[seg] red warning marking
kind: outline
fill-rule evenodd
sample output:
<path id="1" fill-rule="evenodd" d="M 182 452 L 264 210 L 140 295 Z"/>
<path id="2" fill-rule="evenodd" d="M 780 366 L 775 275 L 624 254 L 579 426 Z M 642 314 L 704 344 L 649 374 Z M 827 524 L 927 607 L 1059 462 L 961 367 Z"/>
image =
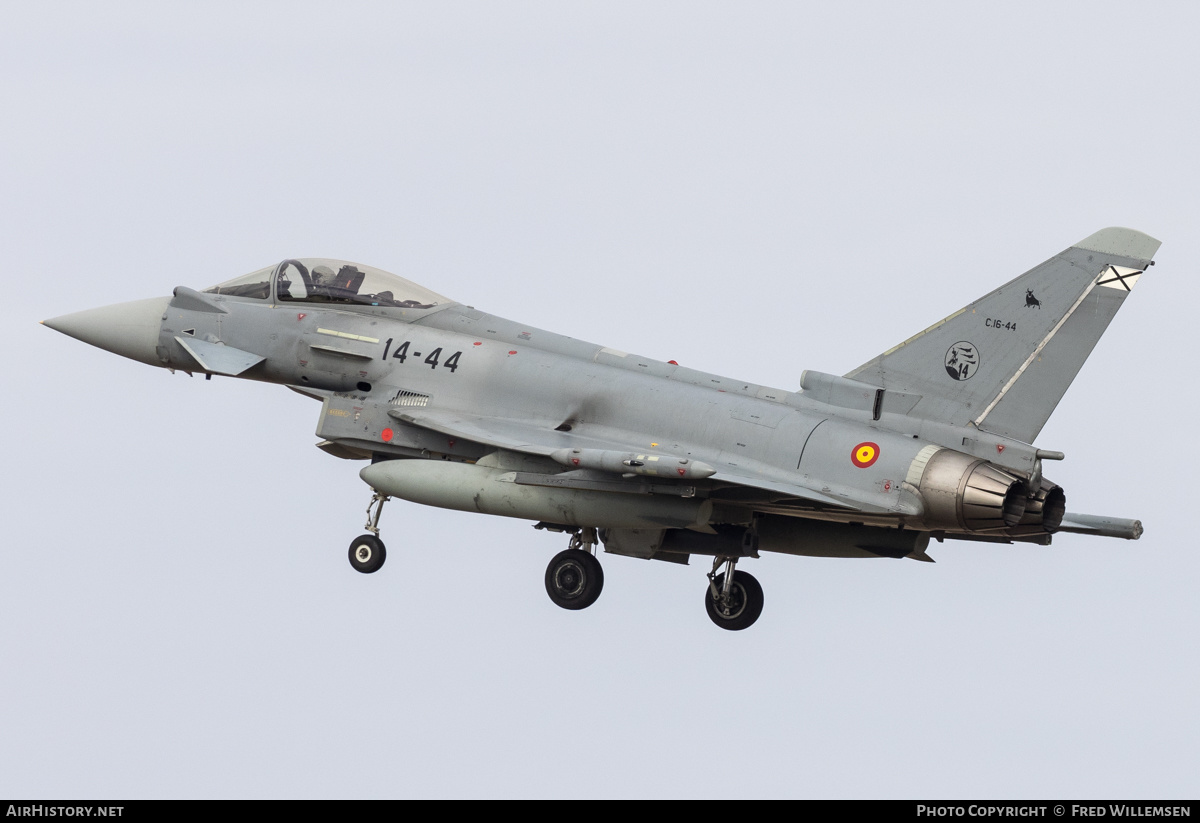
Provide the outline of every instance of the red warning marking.
<path id="1" fill-rule="evenodd" d="M 472 344 L 475 346 L 479 346 L 481 345 L 481 341 L 477 341 Z"/>
<path id="2" fill-rule="evenodd" d="M 879 456 L 879 447 L 877 443 L 869 442 L 863 442 L 855 446 L 851 453 L 851 458 L 854 465 L 860 468 L 866 468 L 874 464 Z"/>
<path id="3" fill-rule="evenodd" d="M 394 436 L 394 431 L 390 428 L 385 428 L 381 433 L 381 439 L 385 442 L 390 442 Z"/>
<path id="4" fill-rule="evenodd" d="M 1006 447 L 1002 444 L 997 444 L 996 448 L 997 448 L 998 453 L 1002 453 Z"/>
<path id="5" fill-rule="evenodd" d="M 580 459 L 576 458 L 572 458 L 572 463 L 577 466 L 580 464 Z"/>
<path id="6" fill-rule="evenodd" d="M 680 476 L 684 476 L 686 473 L 686 469 L 682 468 L 678 468 L 677 470 Z"/>
<path id="7" fill-rule="evenodd" d="M 511 350 L 507 353 L 510 355 L 516 355 L 518 352 L 515 350 Z"/>
<path id="8" fill-rule="evenodd" d="M 890 480 L 888 480 L 884 482 L 883 488 L 885 492 L 890 491 L 892 485 Z"/>
<path id="9" fill-rule="evenodd" d="M 307 316 L 306 313 L 298 313 L 297 317 L 298 321 L 303 319 Z"/>
<path id="10" fill-rule="evenodd" d="M 673 360 L 669 360 L 668 363 L 672 365 L 679 365 L 677 361 Z"/>
<path id="11" fill-rule="evenodd" d="M 446 442 L 448 442 L 449 447 L 453 447 L 455 445 L 456 441 L 455 439 L 450 439 Z"/>

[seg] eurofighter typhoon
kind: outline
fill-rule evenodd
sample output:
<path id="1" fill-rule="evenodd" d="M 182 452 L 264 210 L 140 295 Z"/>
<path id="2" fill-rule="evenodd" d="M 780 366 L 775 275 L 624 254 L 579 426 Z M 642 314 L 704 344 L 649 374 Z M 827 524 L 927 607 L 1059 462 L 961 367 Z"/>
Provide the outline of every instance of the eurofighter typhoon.
<path id="1" fill-rule="evenodd" d="M 906 557 L 927 562 L 930 538 L 1048 545 L 1057 531 L 1135 539 L 1143 532 L 1139 521 L 1068 513 L 1064 490 L 1044 475 L 1044 464 L 1064 456 L 1031 444 L 1161 244 L 1138 230 L 1103 229 L 843 376 L 805 370 L 797 392 L 756 385 L 580 341 L 491 315 L 370 266 L 329 259 L 290 259 L 204 290 L 178 286 L 172 295 L 89 310 L 44 321 L 51 328 L 102 349 L 160 368 L 278 383 L 321 402 L 316 445 L 337 458 L 369 462 L 358 474 L 372 490 L 365 533 L 349 544 L 349 564 L 364 575 L 379 571 L 387 557 L 379 533 L 380 511 L 390 497 L 455 510 L 531 520 L 539 529 L 569 535 L 569 547 L 549 561 L 544 585 L 555 605 L 576 611 L 595 603 L 604 583 L 597 547 L 610 554 L 687 564 L 692 554 L 713 559 L 704 596 L 708 616 L 722 629 L 739 630 L 754 624 L 763 607 L 763 588 L 737 564 L 764 551 L 820 557 Z"/>

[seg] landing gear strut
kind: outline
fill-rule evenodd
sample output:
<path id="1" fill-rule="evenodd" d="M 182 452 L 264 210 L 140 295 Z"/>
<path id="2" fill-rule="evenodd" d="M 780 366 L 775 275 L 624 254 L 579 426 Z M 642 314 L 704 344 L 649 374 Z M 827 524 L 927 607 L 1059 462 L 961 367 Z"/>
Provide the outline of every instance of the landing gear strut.
<path id="1" fill-rule="evenodd" d="M 710 619 L 718 626 L 724 629 L 734 631 L 745 629 L 752 625 L 761 614 L 764 600 L 762 587 L 753 576 L 743 571 L 734 571 L 738 557 L 718 557 L 714 559 L 713 569 L 708 575 L 709 585 L 705 595 L 705 606 Z M 723 564 L 726 568 L 722 574 L 716 573 Z"/>
<path id="2" fill-rule="evenodd" d="M 572 536 L 568 549 L 557 554 L 548 565 L 545 576 L 545 587 L 550 598 L 556 605 L 569 610 L 580 610 L 592 605 L 600 595 L 603 587 L 603 569 L 593 553 L 597 540 L 596 529 L 586 528 Z"/>
<path id="3" fill-rule="evenodd" d="M 386 559 L 386 549 L 379 537 L 378 521 L 384 504 L 391 498 L 376 492 L 367 508 L 368 517 L 365 527 L 371 533 L 362 535 L 351 542 L 348 555 L 350 563 L 355 570 L 365 574 L 373 573 L 381 568 Z"/>

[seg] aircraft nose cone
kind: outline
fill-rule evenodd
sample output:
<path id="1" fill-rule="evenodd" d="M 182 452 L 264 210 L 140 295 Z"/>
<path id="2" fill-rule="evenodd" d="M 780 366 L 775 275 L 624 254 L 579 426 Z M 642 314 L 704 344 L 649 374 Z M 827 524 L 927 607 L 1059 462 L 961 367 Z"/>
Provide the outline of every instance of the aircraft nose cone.
<path id="1" fill-rule="evenodd" d="M 45 320 L 42 324 L 69 336 L 105 350 L 151 365 L 163 366 L 156 353 L 163 316 L 170 298 L 161 297 L 118 304 L 79 312 Z"/>

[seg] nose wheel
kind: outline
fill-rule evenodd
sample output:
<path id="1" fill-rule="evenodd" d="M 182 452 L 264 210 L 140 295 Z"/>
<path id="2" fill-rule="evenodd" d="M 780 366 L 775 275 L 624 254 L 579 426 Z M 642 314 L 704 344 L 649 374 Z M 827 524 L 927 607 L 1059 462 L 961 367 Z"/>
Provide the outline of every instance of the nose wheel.
<path id="1" fill-rule="evenodd" d="M 384 543 L 376 536 L 371 534 L 366 534 L 357 538 L 350 544 L 349 553 L 349 560 L 352 567 L 360 573 L 369 574 L 379 570 L 386 560 L 386 551 Z"/>
<path id="2" fill-rule="evenodd" d="M 351 542 L 348 554 L 350 564 L 358 572 L 368 574 L 378 571 L 383 565 L 386 559 L 386 551 L 384 543 L 379 537 L 378 523 L 383 504 L 389 500 L 388 496 L 376 493 L 367 507 L 368 518 L 365 527 L 370 533 L 359 536 Z"/>

